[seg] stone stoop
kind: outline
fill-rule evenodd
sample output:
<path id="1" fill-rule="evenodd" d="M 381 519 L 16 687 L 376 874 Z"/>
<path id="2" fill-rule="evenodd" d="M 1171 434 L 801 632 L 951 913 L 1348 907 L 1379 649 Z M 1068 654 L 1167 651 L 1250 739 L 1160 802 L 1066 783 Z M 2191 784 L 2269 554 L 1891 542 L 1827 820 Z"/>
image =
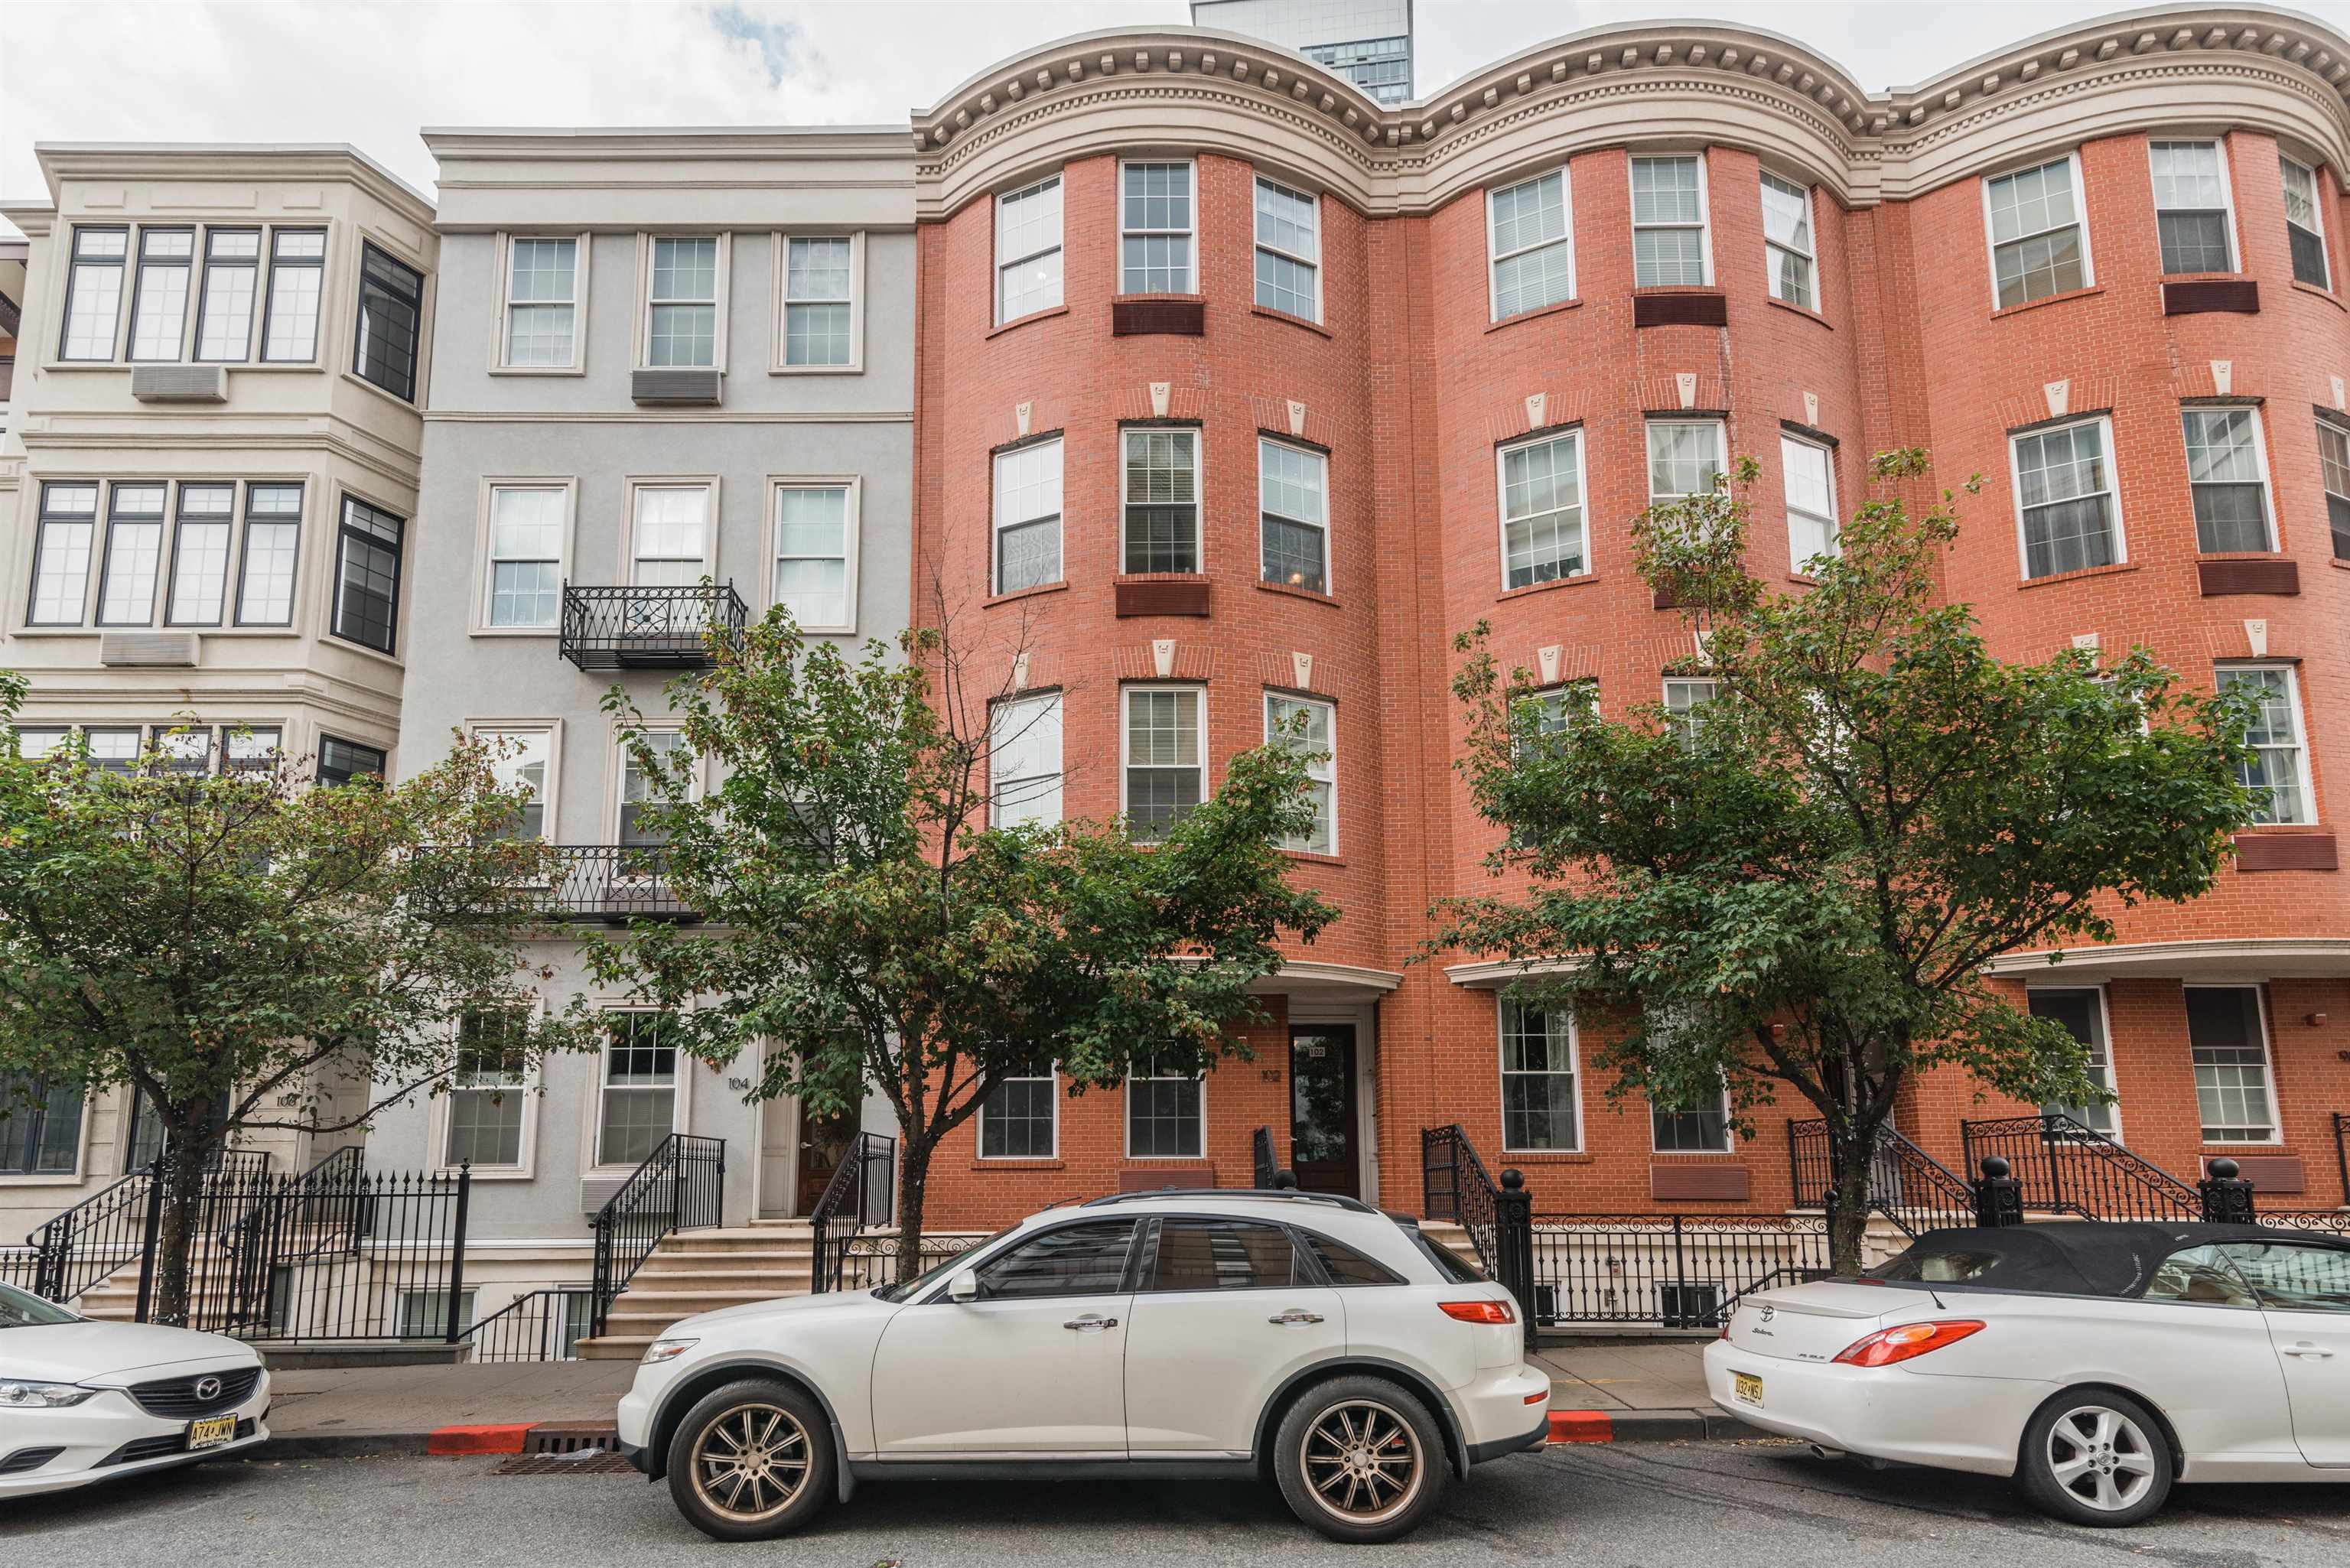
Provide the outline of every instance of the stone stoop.
<path id="1" fill-rule="evenodd" d="M 1431 1241 L 1450 1250 L 1472 1268 L 1482 1268 L 1482 1264 L 1468 1231 L 1457 1223 L 1423 1219 L 1419 1225 L 1420 1231 Z"/>
<path id="2" fill-rule="evenodd" d="M 663 1238 L 613 1303 L 603 1335 L 580 1341 L 577 1353 L 582 1359 L 634 1360 L 673 1324 L 689 1316 L 723 1308 L 810 1293 L 814 1258 L 812 1231 L 805 1220 L 760 1220 L 747 1226 L 681 1231 Z"/>

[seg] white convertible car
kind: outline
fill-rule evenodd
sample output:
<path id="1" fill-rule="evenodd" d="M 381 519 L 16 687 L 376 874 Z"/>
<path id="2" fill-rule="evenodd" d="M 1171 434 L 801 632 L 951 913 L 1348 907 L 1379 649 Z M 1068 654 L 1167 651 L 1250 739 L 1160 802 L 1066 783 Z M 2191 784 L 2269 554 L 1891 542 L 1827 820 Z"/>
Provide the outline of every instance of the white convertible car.
<path id="1" fill-rule="evenodd" d="M 253 1347 L 234 1339 L 165 1326 L 91 1321 L 10 1286 L 0 1285 L 0 1500 L 58 1490 L 236 1453 L 266 1440 L 270 1380 Z"/>
<path id="2" fill-rule="evenodd" d="M 2013 1477 L 2029 1499 L 2056 1518 L 2091 1526 L 2135 1524 L 2160 1507 L 2173 1481 L 2350 1481 L 2350 1237 L 2241 1225 L 2074 1221 L 1992 1230 L 1937 1230 L 1867 1276 L 1768 1290 L 1740 1303 L 1704 1357 L 1711 1397 L 1723 1409 L 1759 1428 L 1807 1440 L 1825 1452 Z"/>
<path id="3" fill-rule="evenodd" d="M 682 1321 L 650 1348 L 618 1415 L 620 1450 L 650 1477 L 666 1476 L 682 1514 L 711 1536 L 739 1541 L 785 1534 L 858 1481 L 891 1478 L 1271 1478 L 1302 1521 L 1338 1541 L 1386 1541 L 1410 1530 L 1433 1506 L 1450 1474 L 1546 1441 L 1551 1379 L 1524 1363 L 1523 1329 L 1507 1292 L 1482 1279 L 1416 1228 L 1353 1199 L 1285 1191 L 1137 1193 L 1043 1212 L 904 1285 L 735 1307 Z"/>

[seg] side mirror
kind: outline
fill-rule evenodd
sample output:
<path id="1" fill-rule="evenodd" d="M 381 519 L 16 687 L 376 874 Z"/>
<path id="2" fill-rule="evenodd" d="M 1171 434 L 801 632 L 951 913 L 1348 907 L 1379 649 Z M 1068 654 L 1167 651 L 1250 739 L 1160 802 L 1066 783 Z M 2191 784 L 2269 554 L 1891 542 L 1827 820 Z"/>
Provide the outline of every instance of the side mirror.
<path id="1" fill-rule="evenodd" d="M 957 1303 L 969 1303 L 976 1300 L 980 1293 L 975 1271 L 965 1269 L 957 1272 L 949 1278 L 946 1293 L 949 1299 Z"/>

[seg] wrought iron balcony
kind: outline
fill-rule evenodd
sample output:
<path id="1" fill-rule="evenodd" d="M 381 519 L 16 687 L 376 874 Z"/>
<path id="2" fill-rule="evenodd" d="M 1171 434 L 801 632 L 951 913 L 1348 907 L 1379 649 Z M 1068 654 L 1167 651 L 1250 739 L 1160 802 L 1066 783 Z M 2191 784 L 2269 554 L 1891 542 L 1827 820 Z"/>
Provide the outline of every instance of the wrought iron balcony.
<path id="1" fill-rule="evenodd" d="M 667 848 L 655 845 L 554 846 L 555 867 L 547 888 L 549 907 L 563 919 L 624 924 L 633 917 L 685 921 L 701 919 L 667 878 Z"/>
<path id="2" fill-rule="evenodd" d="M 711 665 L 715 649 L 740 637 L 747 622 L 746 606 L 730 583 L 678 587 L 564 587 L 558 652 L 584 670 L 696 669 Z"/>

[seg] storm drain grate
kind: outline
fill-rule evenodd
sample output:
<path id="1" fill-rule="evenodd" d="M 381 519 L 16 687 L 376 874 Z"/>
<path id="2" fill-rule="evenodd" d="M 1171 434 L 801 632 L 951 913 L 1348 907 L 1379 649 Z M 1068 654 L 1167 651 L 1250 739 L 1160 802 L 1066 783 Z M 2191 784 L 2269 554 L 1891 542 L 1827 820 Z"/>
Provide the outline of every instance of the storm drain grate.
<path id="1" fill-rule="evenodd" d="M 617 1431 L 611 1423 L 568 1425 L 546 1424 L 534 1428 L 525 1437 L 524 1452 L 503 1460 L 493 1471 L 499 1475 L 543 1475 L 635 1473 L 626 1459 L 612 1449 Z"/>

